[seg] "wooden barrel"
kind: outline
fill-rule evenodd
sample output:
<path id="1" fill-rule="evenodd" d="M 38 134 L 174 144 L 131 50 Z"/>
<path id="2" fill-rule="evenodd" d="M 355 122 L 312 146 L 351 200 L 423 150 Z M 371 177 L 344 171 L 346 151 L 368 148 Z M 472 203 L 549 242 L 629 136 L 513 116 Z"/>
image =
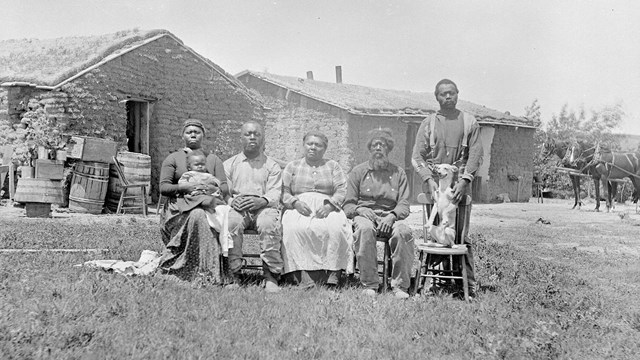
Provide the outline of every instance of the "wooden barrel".
<path id="1" fill-rule="evenodd" d="M 109 164 L 98 162 L 86 162 L 80 161 L 76 163 L 72 178 L 69 196 L 69 209 L 72 211 L 85 213 L 98 214 L 102 213 L 103 208 L 107 191 L 109 176 Z"/>
<path id="2" fill-rule="evenodd" d="M 15 202 L 26 203 L 46 203 L 53 204 L 51 203 L 59 204 L 63 202 L 62 184 L 60 180 L 56 180 L 33 178 L 20 178 L 18 182 L 15 197 Z"/>
<path id="3" fill-rule="evenodd" d="M 116 157 L 122 168 L 125 178 L 129 184 L 137 184 L 142 183 L 146 184 L 147 197 L 149 195 L 151 178 L 151 157 L 145 154 L 130 152 L 119 152 Z M 115 212 L 123 189 L 115 167 L 111 165 L 106 205 L 108 209 Z M 127 196 L 139 194 L 140 188 L 133 188 L 128 190 Z M 132 206 L 134 199 L 125 200 L 124 206 Z"/>

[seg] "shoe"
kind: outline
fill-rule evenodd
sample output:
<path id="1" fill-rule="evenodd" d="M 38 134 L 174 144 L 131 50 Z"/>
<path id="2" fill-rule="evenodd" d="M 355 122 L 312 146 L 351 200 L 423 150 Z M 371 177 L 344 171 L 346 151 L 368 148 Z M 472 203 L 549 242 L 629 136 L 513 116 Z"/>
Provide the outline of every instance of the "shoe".
<path id="1" fill-rule="evenodd" d="M 400 289 L 396 289 L 395 291 L 394 289 L 394 296 L 398 299 L 406 299 L 410 297 L 410 295 L 406 292 Z"/>
<path id="2" fill-rule="evenodd" d="M 366 289 L 361 293 L 366 296 L 372 297 L 376 296 L 377 292 L 373 289 Z"/>
<path id="3" fill-rule="evenodd" d="M 269 293 L 276 293 L 281 291 L 282 290 L 277 284 L 274 279 L 265 279 L 265 283 L 264 288 L 265 286 L 265 291 Z"/>
<path id="4" fill-rule="evenodd" d="M 278 285 L 277 281 L 273 274 L 265 263 L 263 263 L 263 267 L 264 285 L 265 291 L 269 293 L 275 293 L 281 291 L 281 289 Z"/>
<path id="5" fill-rule="evenodd" d="M 225 289 L 237 289 L 239 288 L 242 281 L 239 271 L 235 273 L 232 273 L 228 276 L 226 280 L 227 282 L 224 286 Z"/>

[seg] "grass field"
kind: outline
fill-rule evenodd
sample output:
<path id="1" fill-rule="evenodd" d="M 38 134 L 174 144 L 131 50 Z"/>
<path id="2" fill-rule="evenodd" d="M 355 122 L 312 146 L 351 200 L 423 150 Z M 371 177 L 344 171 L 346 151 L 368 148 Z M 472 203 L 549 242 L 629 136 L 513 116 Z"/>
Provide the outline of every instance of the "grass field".
<path id="1" fill-rule="evenodd" d="M 278 294 L 265 294 L 257 285 L 231 290 L 212 285 L 197 286 L 160 277 L 126 277 L 72 265 L 99 258 L 134 260 L 143 249 L 161 250 L 157 219 L 128 216 L 106 216 L 99 220 L 5 218 L 0 221 L 0 248 L 111 248 L 105 254 L 59 253 L 0 254 L 0 354 L 3 359 L 43 358 L 112 358 L 143 359 L 147 358 L 336 359 L 402 359 L 423 358 L 446 359 L 479 358 L 496 359 L 634 359 L 640 351 L 640 307 L 638 303 L 640 273 L 636 255 L 615 254 L 607 256 L 570 247 L 552 248 L 537 245 L 550 239 L 580 233 L 562 226 L 504 226 L 478 225 L 471 230 L 476 244 L 476 266 L 480 289 L 478 300 L 470 304 L 444 296 L 430 298 L 418 297 L 401 302 L 388 293 L 373 298 L 363 297 L 359 288 L 349 285 L 337 290 L 319 289 L 304 290 L 288 287 Z M 639 227 L 629 225 L 637 234 Z"/>

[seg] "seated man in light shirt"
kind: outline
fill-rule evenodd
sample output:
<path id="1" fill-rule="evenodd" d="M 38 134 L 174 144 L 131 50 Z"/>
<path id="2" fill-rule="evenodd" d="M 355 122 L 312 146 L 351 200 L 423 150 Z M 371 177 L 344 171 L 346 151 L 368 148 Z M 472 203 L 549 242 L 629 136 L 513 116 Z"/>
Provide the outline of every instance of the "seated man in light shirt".
<path id="1" fill-rule="evenodd" d="M 277 207 L 280 200 L 282 183 L 281 168 L 277 162 L 263 153 L 264 143 L 264 134 L 262 126 L 255 122 L 246 122 L 241 129 L 241 139 L 243 147 L 243 151 L 225 161 L 224 166 L 232 197 L 230 203 L 232 209 L 229 214 L 229 228 L 233 243 L 233 247 L 229 249 L 228 257 L 229 261 L 229 269 L 234 279 L 234 287 L 238 282 L 238 276 L 242 266 L 242 257 L 243 233 L 246 228 L 256 229 L 259 234 L 266 292 L 276 292 L 280 290 L 277 284 L 277 280 L 283 269 L 283 260 L 281 255 L 282 231 L 279 211 Z"/>

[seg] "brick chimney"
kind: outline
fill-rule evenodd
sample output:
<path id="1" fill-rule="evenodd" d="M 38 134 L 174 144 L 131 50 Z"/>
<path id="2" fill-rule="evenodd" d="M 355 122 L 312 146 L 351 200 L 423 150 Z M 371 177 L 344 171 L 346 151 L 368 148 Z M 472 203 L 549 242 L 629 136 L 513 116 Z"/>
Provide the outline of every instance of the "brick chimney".
<path id="1" fill-rule="evenodd" d="M 307 71 L 306 74 L 307 79 L 312 80 L 314 79 L 313 74 L 313 72 L 311 71 Z"/>
<path id="2" fill-rule="evenodd" d="M 342 70 L 341 66 L 337 66 L 335 67 L 336 75 L 336 83 L 341 84 L 342 82 Z"/>

